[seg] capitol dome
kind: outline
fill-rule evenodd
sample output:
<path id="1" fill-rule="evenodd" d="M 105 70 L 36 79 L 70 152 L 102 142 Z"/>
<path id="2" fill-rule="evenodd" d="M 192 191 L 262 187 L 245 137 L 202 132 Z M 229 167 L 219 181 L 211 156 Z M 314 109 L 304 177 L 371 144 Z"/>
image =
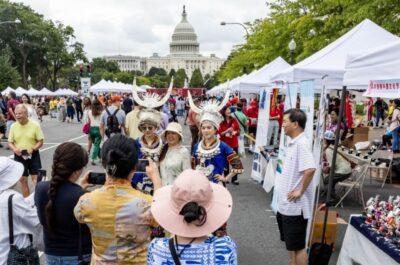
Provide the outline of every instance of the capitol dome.
<path id="1" fill-rule="evenodd" d="M 183 6 L 182 19 L 180 22 L 175 28 L 174 32 L 172 36 L 172 42 L 170 42 L 170 54 L 173 56 L 186 56 L 190 55 L 191 56 L 195 55 L 199 56 L 199 44 L 197 41 L 197 36 L 192 25 L 187 21 L 187 16 L 185 6 Z"/>

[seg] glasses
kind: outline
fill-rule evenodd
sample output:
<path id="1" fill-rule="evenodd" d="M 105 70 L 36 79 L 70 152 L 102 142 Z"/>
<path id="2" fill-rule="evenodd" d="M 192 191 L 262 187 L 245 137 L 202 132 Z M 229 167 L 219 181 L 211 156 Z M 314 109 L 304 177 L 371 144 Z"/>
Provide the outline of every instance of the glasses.
<path id="1" fill-rule="evenodd" d="M 150 131 L 154 130 L 155 127 L 153 126 L 142 126 L 140 127 L 142 131 L 146 131 L 146 130 Z"/>

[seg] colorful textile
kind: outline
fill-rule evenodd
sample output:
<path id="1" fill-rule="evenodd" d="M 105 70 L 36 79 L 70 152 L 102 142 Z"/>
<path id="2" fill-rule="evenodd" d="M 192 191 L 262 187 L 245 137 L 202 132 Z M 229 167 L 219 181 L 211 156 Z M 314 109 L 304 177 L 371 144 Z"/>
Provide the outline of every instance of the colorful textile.
<path id="1" fill-rule="evenodd" d="M 179 259 L 182 265 L 196 264 L 209 265 L 237 265 L 237 249 L 236 245 L 231 238 L 226 236 L 227 237 L 210 237 L 203 242 L 198 244 L 184 245 L 179 244 L 177 252 L 178 254 L 184 247 L 185 249 Z M 147 261 L 149 265 L 161 265 L 174 264 L 168 244 L 169 238 L 157 238 L 152 241 L 149 248 Z"/>
<path id="2" fill-rule="evenodd" d="M 150 212 L 150 208 L 152 197 L 132 188 L 128 180 L 113 180 L 101 188 L 85 194 L 80 199 L 74 210 L 75 216 L 79 222 L 85 223 L 89 226 L 91 233 L 93 246 L 92 259 L 92 264 L 146 264 L 147 250 L 149 245 L 152 228 L 157 226 Z"/>
<path id="3" fill-rule="evenodd" d="M 203 150 L 202 141 L 195 145 L 193 149 L 192 156 L 192 168 L 198 170 L 202 171 L 209 179 L 211 182 L 218 183 L 217 175 L 224 175 L 224 169 L 230 164 L 233 170 L 237 173 L 243 173 L 243 167 L 239 157 L 232 148 L 225 143 L 221 141 L 217 142 L 216 146 L 211 148 L 205 152 Z"/>

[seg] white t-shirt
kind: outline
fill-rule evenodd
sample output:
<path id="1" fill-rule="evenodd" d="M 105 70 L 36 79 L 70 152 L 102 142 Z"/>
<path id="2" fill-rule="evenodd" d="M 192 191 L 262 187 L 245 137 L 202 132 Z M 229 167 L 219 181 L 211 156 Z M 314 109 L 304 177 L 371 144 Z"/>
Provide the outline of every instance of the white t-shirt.
<path id="1" fill-rule="evenodd" d="M 302 196 L 298 200 L 289 202 L 288 197 L 289 193 L 300 188 L 302 180 L 304 176 L 304 171 L 308 169 L 314 169 L 316 168 L 313 155 L 311 149 L 310 144 L 304 133 L 302 133 L 295 138 L 290 140 L 285 150 L 285 158 L 283 162 L 283 168 L 282 175 L 279 177 L 277 185 L 278 191 L 278 210 L 281 214 L 289 216 L 299 216 L 302 214 L 305 219 L 309 219 L 312 214 L 312 207 L 313 195 L 312 197 L 313 182 L 311 182 Z"/>
<path id="2" fill-rule="evenodd" d="M 8 198 L 11 194 L 15 194 L 12 199 L 13 211 L 14 244 L 19 248 L 23 248 L 30 245 L 30 241 L 28 235 L 31 234 L 35 235 L 35 231 L 40 224 L 37 214 L 36 208 L 31 206 L 22 196 L 21 194 L 11 189 L 7 189 L 7 190 L 0 192 L 0 260 L 0 264 L 6 264 L 8 255 L 10 249 L 9 242 L 8 208 Z"/>

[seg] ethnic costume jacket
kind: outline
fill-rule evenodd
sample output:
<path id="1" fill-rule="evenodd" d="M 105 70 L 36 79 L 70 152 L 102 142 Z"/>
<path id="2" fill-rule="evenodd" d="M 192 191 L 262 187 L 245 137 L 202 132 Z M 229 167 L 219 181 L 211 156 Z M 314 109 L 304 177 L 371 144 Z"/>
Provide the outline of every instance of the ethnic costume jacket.
<path id="1" fill-rule="evenodd" d="M 224 175 L 224 169 L 228 167 L 229 163 L 231 166 L 231 172 L 239 173 L 243 173 L 243 166 L 241 162 L 239 157 L 234 150 L 225 143 L 223 141 L 217 140 L 215 144 L 211 147 L 206 149 L 203 145 L 203 140 L 194 146 L 192 154 L 192 168 L 200 171 L 206 176 L 214 183 L 218 183 L 217 175 Z"/>
<path id="2" fill-rule="evenodd" d="M 158 164 L 159 160 L 159 156 L 160 156 L 163 145 L 161 138 L 158 135 L 158 140 L 153 146 L 149 147 L 143 142 L 143 136 L 135 140 L 136 147 L 137 149 L 137 153 L 138 159 L 145 159 L 150 158 Z M 132 181 L 132 185 L 135 189 L 140 190 L 147 194 L 153 194 L 154 189 L 153 184 L 150 178 L 145 173 L 139 172 L 133 175 Z"/>

